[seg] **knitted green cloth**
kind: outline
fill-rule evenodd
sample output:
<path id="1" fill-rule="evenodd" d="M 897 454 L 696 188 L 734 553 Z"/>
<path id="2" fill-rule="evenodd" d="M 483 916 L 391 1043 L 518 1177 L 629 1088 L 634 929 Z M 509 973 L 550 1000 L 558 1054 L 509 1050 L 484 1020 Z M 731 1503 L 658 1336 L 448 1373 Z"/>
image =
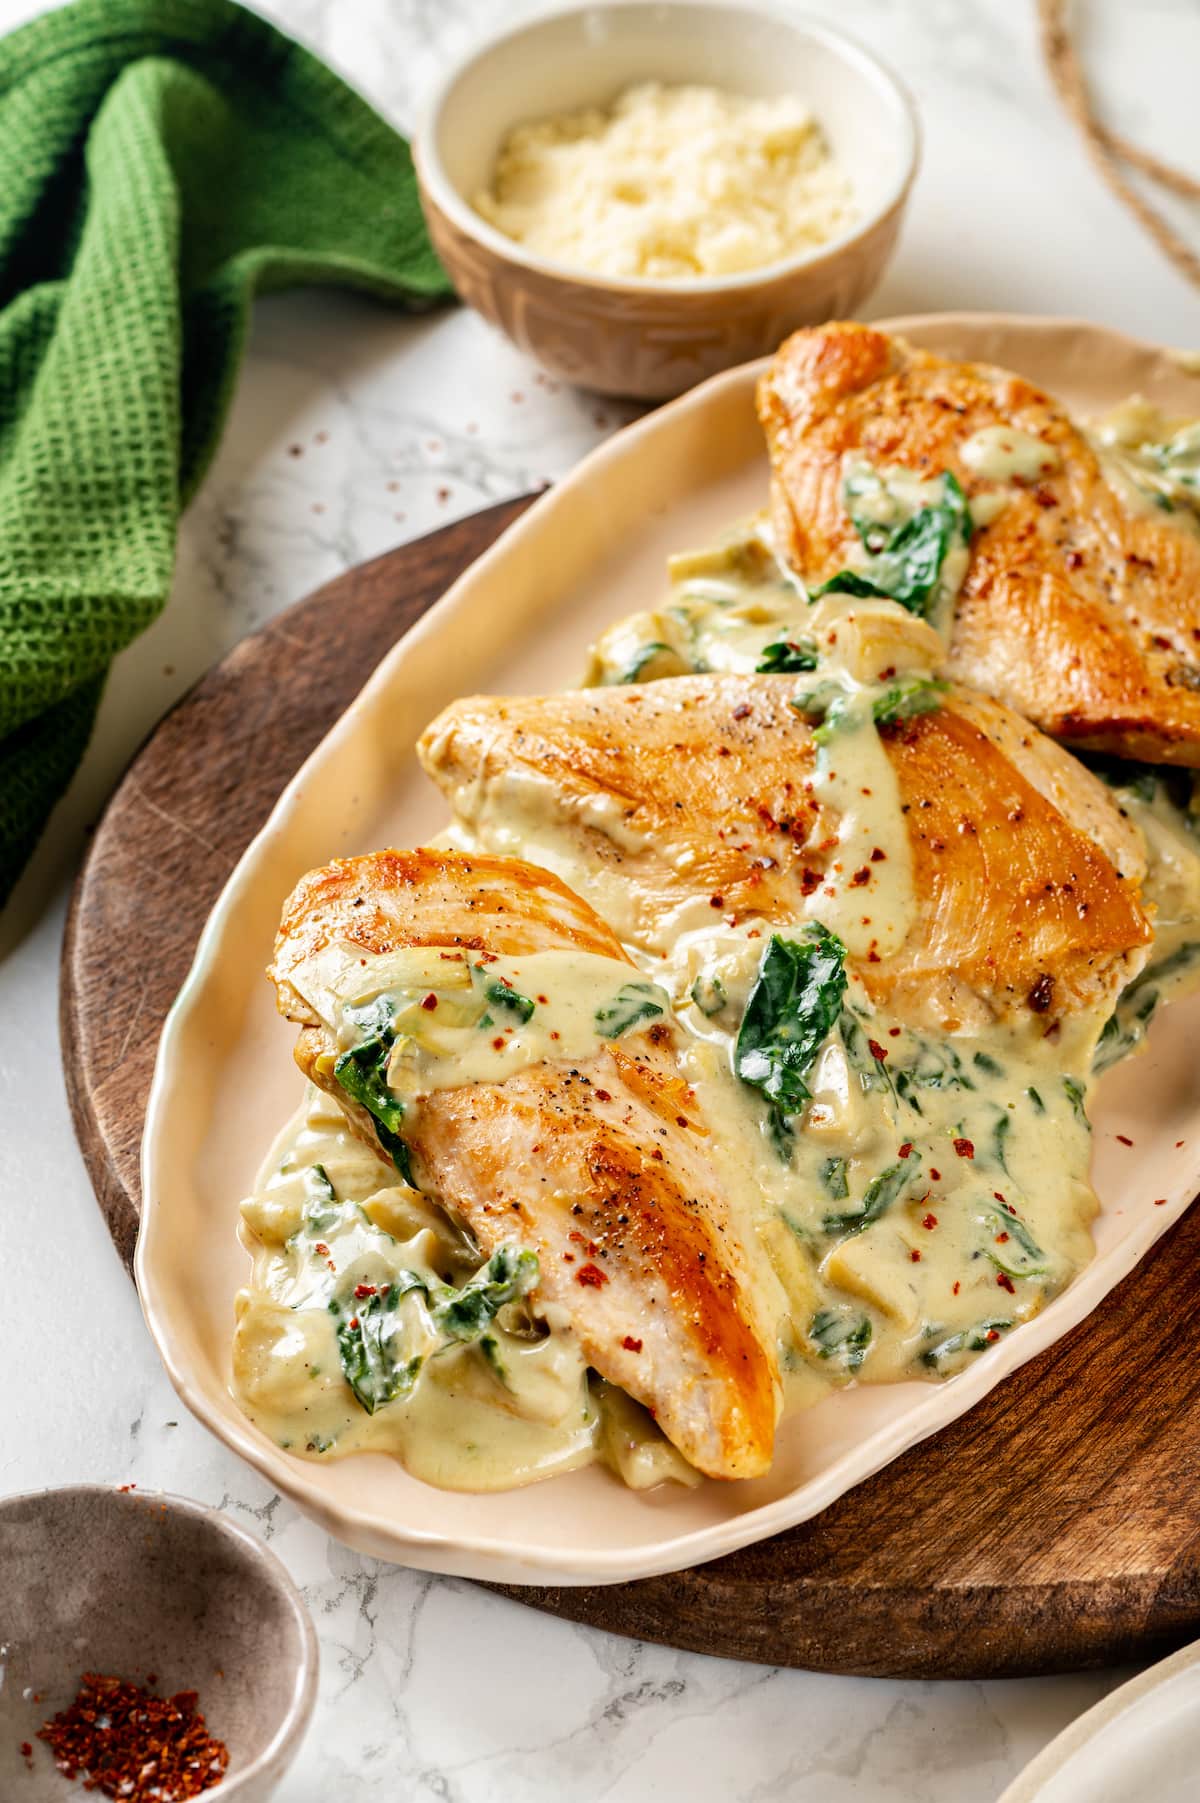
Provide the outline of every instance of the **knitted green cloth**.
<path id="1" fill-rule="evenodd" d="M 109 662 L 163 607 L 170 584 L 178 513 L 203 476 L 227 410 L 254 292 L 305 282 L 346 283 L 402 302 L 427 304 L 449 289 L 424 232 L 407 144 L 330 71 L 262 19 L 225 0 L 79 0 L 0 41 L 0 903 L 4 901 L 86 746 Z"/>

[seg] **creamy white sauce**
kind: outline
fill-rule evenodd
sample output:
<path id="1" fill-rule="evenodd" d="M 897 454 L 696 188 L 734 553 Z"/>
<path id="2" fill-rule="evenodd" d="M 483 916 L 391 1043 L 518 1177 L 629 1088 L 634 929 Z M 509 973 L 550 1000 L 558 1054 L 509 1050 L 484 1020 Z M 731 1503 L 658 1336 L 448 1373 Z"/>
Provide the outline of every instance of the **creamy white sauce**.
<path id="1" fill-rule="evenodd" d="M 1090 423 L 1088 436 L 1099 457 L 1106 479 L 1125 504 L 1141 512 L 1156 512 L 1186 531 L 1200 531 L 1200 421 L 1169 415 L 1140 396 L 1133 396 Z"/>
<path id="2" fill-rule="evenodd" d="M 1057 448 L 1039 437 L 1010 426 L 997 425 L 983 428 L 970 436 L 959 448 L 959 455 L 963 463 L 974 473 L 987 481 L 1010 484 L 1015 477 L 1025 481 L 1034 481 L 1060 467 L 1061 457 Z"/>
<path id="3" fill-rule="evenodd" d="M 947 1375 L 1043 1306 L 1092 1256 L 1088 1223 L 1098 1207 L 1087 1179 L 1091 1137 L 1082 1110 L 1088 1053 L 1081 1047 L 1068 1071 L 1041 1038 L 995 1030 L 980 1038 L 923 1035 L 870 1008 L 860 987 L 852 981 L 843 1026 L 831 1033 L 812 1068 L 812 1095 L 786 1161 L 781 1157 L 759 1098 L 733 1075 L 731 1055 L 746 988 L 746 960 L 725 944 L 696 991 L 707 1004 L 716 973 L 729 1002 L 721 1015 L 698 1022 L 684 1065 L 715 1131 L 715 1149 L 726 1187 L 756 1224 L 788 1300 L 780 1331 L 785 1369 L 803 1378 L 790 1404 L 811 1400 L 814 1379 L 876 1381 Z M 878 1184 L 896 1192 L 875 1221 L 856 1227 L 854 1220 Z M 698 946 L 683 947 L 680 984 L 698 961 Z"/>
<path id="4" fill-rule="evenodd" d="M 1139 1048 L 1158 1009 L 1166 1002 L 1193 991 L 1200 982 L 1200 839 L 1195 835 L 1200 824 L 1194 773 L 1180 770 L 1157 772 L 1148 767 L 1126 766 L 1129 781 L 1116 785 L 1113 796 L 1141 832 L 1146 850 L 1146 871 L 1142 886 L 1144 898 L 1154 912 L 1154 947 L 1148 964 L 1122 994 L 1101 1039 L 1095 1058 L 1097 1073 Z"/>
<path id="5" fill-rule="evenodd" d="M 595 1052 L 600 1037 L 618 1037 L 631 1020 L 649 1020 L 669 1012 L 669 998 L 624 961 L 572 948 L 557 948 L 517 958 L 434 947 L 414 948 L 380 956 L 365 956 L 358 946 L 335 944 L 292 974 L 293 986 L 309 1001 L 345 1050 L 361 1037 L 353 1016 L 382 995 L 389 999 L 389 1023 L 396 1036 L 388 1064 L 388 1087 L 409 1106 L 416 1106 L 423 1095 L 468 1083 L 501 1083 L 520 1070 L 548 1061 L 577 1062 Z"/>

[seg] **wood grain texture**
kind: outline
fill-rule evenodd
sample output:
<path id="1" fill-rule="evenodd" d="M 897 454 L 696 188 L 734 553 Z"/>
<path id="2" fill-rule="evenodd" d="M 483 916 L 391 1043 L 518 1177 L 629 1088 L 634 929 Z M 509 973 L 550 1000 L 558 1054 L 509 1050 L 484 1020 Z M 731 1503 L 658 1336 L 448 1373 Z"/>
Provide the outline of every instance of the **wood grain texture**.
<path id="1" fill-rule="evenodd" d="M 854 1490 L 816 1520 L 704 1567 L 623 1586 L 506 1591 L 524 1603 L 620 1633 L 747 1660 L 874 1675 L 968 1677 L 1073 1669 L 1158 1656 L 1200 1633 L 1200 1371 L 1193 1328 L 1194 1273 L 1200 1268 L 1200 1210 L 1193 1209 L 1088 1321 L 957 1422 Z M 493 508 L 347 573 L 242 644 L 166 717 L 133 762 L 101 822 L 76 886 L 63 949 L 62 1038 L 71 1106 L 88 1170 L 117 1248 L 130 1264 L 140 1203 L 139 1146 L 157 1039 L 212 902 L 286 781 L 351 699 L 386 649 L 529 502 L 529 498 Z"/>

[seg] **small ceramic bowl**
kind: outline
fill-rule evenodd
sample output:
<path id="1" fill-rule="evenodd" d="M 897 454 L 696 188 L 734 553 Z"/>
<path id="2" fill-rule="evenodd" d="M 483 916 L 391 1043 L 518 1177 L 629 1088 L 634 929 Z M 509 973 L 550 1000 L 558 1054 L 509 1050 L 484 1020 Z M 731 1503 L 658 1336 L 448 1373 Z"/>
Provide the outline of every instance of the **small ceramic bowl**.
<path id="1" fill-rule="evenodd" d="M 893 248 L 918 161 L 919 133 L 914 109 L 903 87 L 875 58 L 836 30 L 752 6 L 625 0 L 550 14 L 492 40 L 452 71 L 433 98 L 415 137 L 415 158 L 424 211 L 436 249 L 461 296 L 558 377 L 600 392 L 649 399 L 669 398 L 722 369 L 769 352 L 796 326 L 853 313 L 878 282 Z M 795 94 L 812 109 L 854 188 L 858 216 L 847 234 L 825 246 L 740 275 L 672 282 L 611 278 L 569 268 L 526 250 L 483 220 L 470 198 L 488 186 L 502 141 L 517 123 L 589 105 L 609 105 L 628 84 L 649 80 L 714 86 L 758 97 Z"/>
<path id="2" fill-rule="evenodd" d="M 16 1496 L 0 1502 L 0 1796 L 8 1803 L 61 1803 L 72 1793 L 36 1730 L 71 1703 L 86 1671 L 144 1684 L 153 1673 L 159 1695 L 195 1688 L 209 1731 L 227 1744 L 230 1756 L 225 1778 L 202 1796 L 220 1803 L 260 1803 L 271 1795 L 298 1748 L 314 1706 L 318 1662 L 314 1631 L 298 1592 L 278 1559 L 250 1534 L 218 1512 L 178 1497 L 85 1485 Z"/>

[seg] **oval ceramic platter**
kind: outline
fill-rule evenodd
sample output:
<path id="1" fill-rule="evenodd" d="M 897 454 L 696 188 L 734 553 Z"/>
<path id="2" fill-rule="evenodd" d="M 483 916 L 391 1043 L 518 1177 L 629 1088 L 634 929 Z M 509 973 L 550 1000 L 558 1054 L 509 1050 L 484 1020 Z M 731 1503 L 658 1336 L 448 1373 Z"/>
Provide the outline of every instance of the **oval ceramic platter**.
<path id="1" fill-rule="evenodd" d="M 1200 1755 L 1200 1642 L 1192 1644 L 1113 1691 L 1056 1737 L 1003 1794 L 998 1803 L 1132 1803 L 1154 1798 L 1154 1803 L 1195 1803 Z"/>
<path id="2" fill-rule="evenodd" d="M 162 1037 L 143 1145 L 144 1210 L 135 1270 L 147 1321 L 180 1397 L 209 1427 L 330 1532 L 362 1550 L 416 1567 L 505 1583 L 592 1584 L 641 1578 L 711 1559 L 809 1518 L 908 1448 L 943 1427 L 1094 1309 L 1200 1190 L 1200 1073 L 1189 1050 L 1200 1024 L 1200 999 L 1165 1011 L 1141 1056 L 1107 1076 L 1096 1099 L 1094 1176 L 1102 1201 L 1093 1263 L 1046 1310 L 950 1381 L 847 1388 L 784 1423 L 772 1473 L 753 1482 L 632 1493 L 595 1466 L 522 1490 L 479 1496 L 430 1489 L 382 1454 L 320 1464 L 285 1454 L 241 1415 L 229 1391 L 234 1294 L 247 1277 L 248 1259 L 237 1238 L 238 1207 L 273 1136 L 299 1102 L 301 1081 L 290 1056 L 295 1031 L 277 1015 L 265 972 L 282 901 L 301 873 L 338 855 L 425 842 L 444 825 L 443 805 L 413 756 L 418 733 L 454 697 L 475 692 L 538 692 L 578 683 L 589 643 L 604 626 L 661 594 L 667 553 L 706 542 L 766 501 L 767 463 L 753 404 L 757 365 L 723 374 L 617 435 L 528 511 L 390 652 L 358 698 L 301 769 L 238 865 L 209 920 Z M 1175 412 L 1200 415 L 1200 381 L 1167 353 L 1085 324 L 972 315 L 889 322 L 917 344 L 1014 367 L 1087 415 L 1137 389 Z"/>

